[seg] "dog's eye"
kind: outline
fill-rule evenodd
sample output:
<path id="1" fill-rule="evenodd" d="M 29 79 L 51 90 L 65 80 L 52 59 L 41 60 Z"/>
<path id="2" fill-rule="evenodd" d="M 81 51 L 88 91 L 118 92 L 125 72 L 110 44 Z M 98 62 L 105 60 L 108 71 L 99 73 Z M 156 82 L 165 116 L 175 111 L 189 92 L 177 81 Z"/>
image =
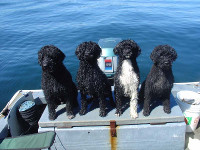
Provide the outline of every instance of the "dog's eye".
<path id="1" fill-rule="evenodd" d="M 48 57 L 48 60 L 52 61 L 54 59 L 52 57 Z"/>

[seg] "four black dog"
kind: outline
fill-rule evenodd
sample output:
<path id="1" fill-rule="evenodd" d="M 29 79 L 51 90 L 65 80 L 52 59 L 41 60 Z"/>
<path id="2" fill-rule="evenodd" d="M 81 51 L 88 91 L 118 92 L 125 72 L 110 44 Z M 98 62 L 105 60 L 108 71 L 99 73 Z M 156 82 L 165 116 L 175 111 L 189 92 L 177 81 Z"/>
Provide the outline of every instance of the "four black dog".
<path id="1" fill-rule="evenodd" d="M 42 68 L 42 83 L 41 85 L 47 102 L 49 113 L 49 119 L 53 121 L 56 117 L 56 112 L 55 110 L 57 106 L 58 105 L 62 102 L 66 103 L 66 110 L 68 118 L 70 119 L 74 118 L 73 108 L 78 106 L 77 97 L 78 92 L 76 87 L 72 80 L 71 74 L 69 72 L 65 67 L 63 63 L 63 61 L 65 57 L 64 53 L 59 49 L 52 45 L 48 45 L 50 46 L 45 46 L 41 48 L 41 49 L 38 53 L 38 59 L 39 63 Z"/>
<path id="2" fill-rule="evenodd" d="M 94 99 L 98 99 L 99 101 L 99 105 L 100 109 L 99 116 L 103 117 L 106 116 L 106 98 L 109 98 L 110 102 L 112 106 L 116 104 L 114 103 L 111 90 L 111 85 L 110 85 L 106 76 L 99 67 L 97 63 L 97 59 L 99 58 L 101 53 L 101 49 L 97 43 L 89 41 L 91 42 L 84 42 L 78 46 L 75 53 L 80 61 L 80 64 L 76 80 L 77 78 L 78 89 L 80 90 L 81 96 L 81 109 L 79 113 L 81 115 L 87 114 L 86 113 L 88 104 L 87 95 Z"/>
<path id="3" fill-rule="evenodd" d="M 141 50 L 137 44 L 132 40 L 124 40 L 117 44 L 117 45 L 113 50 L 115 54 L 119 56 L 119 62 L 116 74 L 115 73 L 114 82 L 115 86 L 114 88 L 115 92 L 116 104 L 116 115 L 119 116 L 122 114 L 122 100 L 125 96 L 130 98 L 130 114 L 131 118 L 135 118 L 138 117 L 137 110 L 138 96 L 139 76 L 139 69 L 137 64 L 136 59 L 140 54 Z"/>
<path id="4" fill-rule="evenodd" d="M 176 52 L 173 48 L 168 45 L 160 45 L 156 47 L 155 48 L 151 54 L 150 58 L 151 58 L 154 64 L 153 65 L 146 79 L 142 84 L 142 85 L 139 96 L 141 101 L 144 101 L 144 108 L 143 112 L 144 116 L 148 116 L 150 113 L 150 106 L 153 100 L 162 101 L 163 105 L 164 112 L 169 113 L 171 112 L 170 103 L 170 96 L 171 90 L 173 86 L 174 81 L 174 77 L 172 71 L 172 65 L 173 61 L 175 61 L 177 57 L 177 53 Z"/>
<path id="5" fill-rule="evenodd" d="M 73 108 L 78 106 L 77 97 L 77 89 L 68 70 L 64 67 L 63 61 L 65 57 L 64 53 L 59 49 L 51 44 L 43 47 L 38 53 L 38 59 L 39 63 L 42 68 L 42 87 L 47 102 L 49 113 L 49 119 L 53 121 L 56 117 L 56 107 L 64 101 L 66 104 L 66 110 L 68 118 L 70 119 L 74 118 Z M 105 74 L 102 72 L 97 63 L 97 59 L 100 57 L 101 49 L 97 43 L 89 41 L 91 42 L 84 42 L 78 46 L 75 53 L 80 61 L 80 64 L 76 79 L 81 95 L 81 109 L 79 113 L 81 115 L 86 114 L 89 101 L 87 96 L 90 96 L 90 99 L 98 99 L 100 109 L 99 116 L 103 117 L 106 116 L 106 98 L 109 98 L 111 105 L 115 106 L 112 95 L 111 87 Z M 153 51 L 150 57 L 154 63 L 151 70 L 146 79 L 142 84 L 139 95 L 140 101 L 144 101 L 144 109 L 143 114 L 147 117 L 150 113 L 150 105 L 153 100 L 159 100 L 163 102 L 164 112 L 169 113 L 171 112 L 170 107 L 170 95 L 172 87 L 173 87 L 174 79 L 172 71 L 172 62 L 176 60 L 177 56 L 176 51 L 168 45 L 158 45 Z M 124 40 L 117 44 L 113 51 L 119 56 L 119 64 L 114 78 L 115 88 L 116 110 L 116 115 L 119 116 L 122 114 L 122 97 L 130 97 L 130 113 L 132 119 L 138 117 L 137 111 L 138 95 L 138 88 L 140 79 L 139 74 L 139 70 L 136 59 L 140 54 L 141 50 L 137 44 L 132 40 Z"/>

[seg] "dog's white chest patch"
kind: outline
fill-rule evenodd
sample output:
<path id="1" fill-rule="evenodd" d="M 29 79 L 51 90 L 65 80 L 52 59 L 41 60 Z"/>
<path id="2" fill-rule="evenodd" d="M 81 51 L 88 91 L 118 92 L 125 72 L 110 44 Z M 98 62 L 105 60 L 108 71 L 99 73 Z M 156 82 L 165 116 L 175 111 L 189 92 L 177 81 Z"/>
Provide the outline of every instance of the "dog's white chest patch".
<path id="1" fill-rule="evenodd" d="M 122 64 L 122 69 L 120 77 L 120 82 L 123 87 L 125 96 L 128 96 L 132 98 L 130 99 L 133 99 L 138 96 L 134 95 L 138 92 L 137 91 L 139 83 L 139 78 L 137 74 L 135 73 L 134 69 L 130 60 L 124 60 Z"/>

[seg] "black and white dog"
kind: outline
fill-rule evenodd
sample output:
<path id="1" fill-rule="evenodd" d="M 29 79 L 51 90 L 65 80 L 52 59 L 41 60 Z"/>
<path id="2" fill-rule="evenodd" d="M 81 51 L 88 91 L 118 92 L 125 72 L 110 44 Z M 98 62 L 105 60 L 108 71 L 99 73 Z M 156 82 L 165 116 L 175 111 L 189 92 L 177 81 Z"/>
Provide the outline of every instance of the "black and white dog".
<path id="1" fill-rule="evenodd" d="M 144 100 L 144 108 L 143 112 L 144 116 L 148 116 L 150 113 L 150 105 L 155 101 L 159 101 L 163 103 L 163 106 L 164 112 L 169 114 L 171 112 L 170 103 L 170 96 L 171 90 L 173 86 L 174 81 L 174 77 L 172 71 L 172 62 L 176 60 L 177 56 L 175 49 L 168 45 L 160 45 L 156 47 L 155 47 L 150 57 L 153 61 L 153 65 L 149 73 L 146 78 L 146 79 L 142 84 L 141 89 L 139 95 L 139 99 L 140 99 L 142 103 Z"/>
<path id="2" fill-rule="evenodd" d="M 117 45 L 114 49 L 114 53 L 119 56 L 119 63 L 116 74 L 115 73 L 114 80 L 115 88 L 116 110 L 116 115 L 119 116 L 122 114 L 122 101 L 123 97 L 129 97 L 130 99 L 130 114 L 131 118 L 137 118 L 138 116 L 137 112 L 138 96 L 138 89 L 140 77 L 139 73 L 139 69 L 136 60 L 136 58 L 140 55 L 141 51 L 140 47 L 138 45 L 135 41 L 131 40 L 124 40 L 117 44 Z"/>

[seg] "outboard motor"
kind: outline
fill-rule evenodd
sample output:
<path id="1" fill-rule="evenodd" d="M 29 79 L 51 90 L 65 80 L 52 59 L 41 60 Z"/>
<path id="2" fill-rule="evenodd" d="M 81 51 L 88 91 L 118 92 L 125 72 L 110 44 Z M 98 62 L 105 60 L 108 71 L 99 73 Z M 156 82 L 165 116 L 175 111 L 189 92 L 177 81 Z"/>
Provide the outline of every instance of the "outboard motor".
<path id="1" fill-rule="evenodd" d="M 98 60 L 98 64 L 100 68 L 106 75 L 109 80 L 109 83 L 110 81 L 111 85 L 113 85 L 113 81 L 115 72 L 116 72 L 118 63 L 118 59 L 117 55 L 115 55 L 113 51 L 114 47 L 122 40 L 119 38 L 107 38 L 103 39 L 100 39 L 98 43 L 102 50 L 102 53 L 99 59 Z"/>

